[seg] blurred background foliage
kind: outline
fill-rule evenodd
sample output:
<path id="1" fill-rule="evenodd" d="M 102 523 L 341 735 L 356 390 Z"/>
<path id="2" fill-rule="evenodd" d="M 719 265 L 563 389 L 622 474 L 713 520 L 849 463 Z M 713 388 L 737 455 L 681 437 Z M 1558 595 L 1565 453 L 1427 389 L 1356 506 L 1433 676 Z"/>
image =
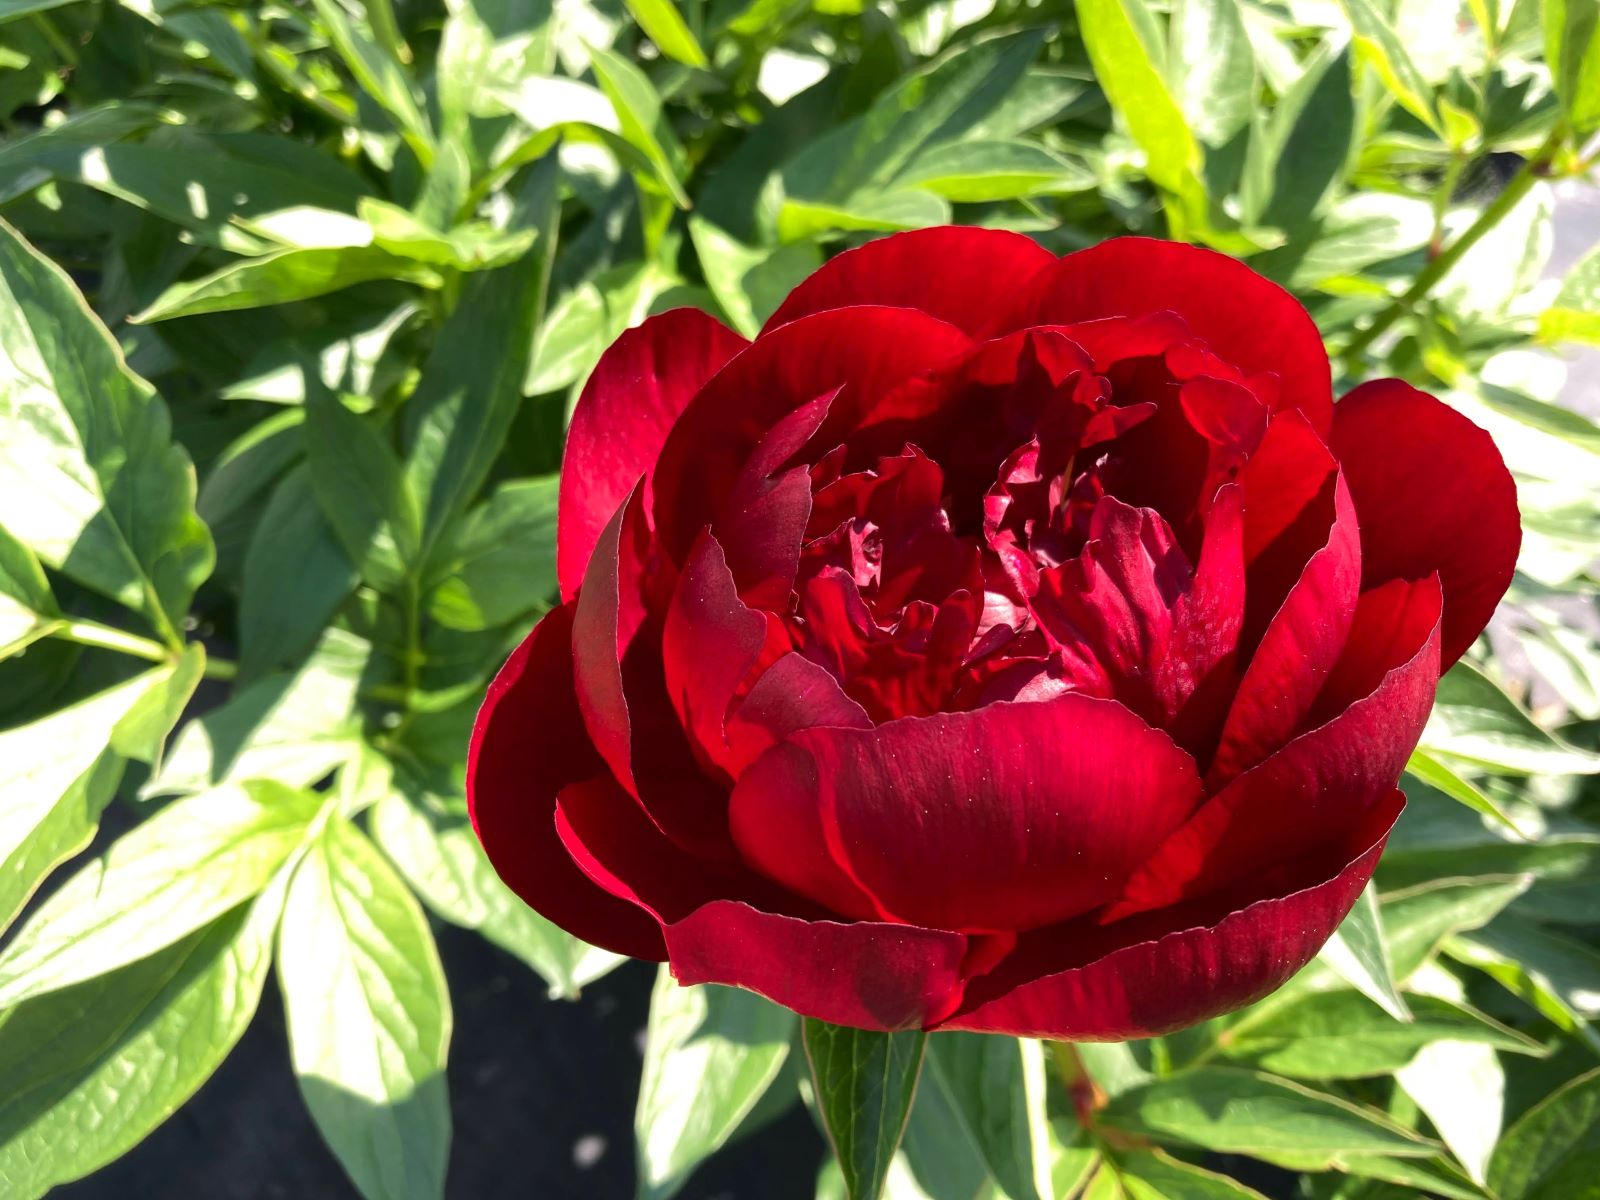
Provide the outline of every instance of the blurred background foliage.
<path id="1" fill-rule="evenodd" d="M 825 255 L 872 235 L 950 221 L 1020 229 L 1059 253 L 1127 232 L 1187 239 L 1237 255 L 1295 292 L 1318 319 L 1343 384 L 1392 373 L 1434 391 L 1492 431 L 1519 480 L 1526 540 L 1514 587 L 1489 635 L 1448 677 L 1406 785 L 1412 801 L 1370 890 L 1328 951 L 1281 993 L 1242 1013 L 1147 1044 L 1074 1048 L 940 1034 L 887 1185 L 896 1200 L 1442 1196 L 1570 1200 L 1600 1178 L 1600 664 L 1594 566 L 1600 553 L 1600 402 L 1563 388 L 1563 353 L 1600 342 L 1600 252 L 1550 277 L 1554 198 L 1591 203 L 1600 115 L 1600 6 L 1583 0 L 326 0 L 256 4 L 171 0 L 0 0 L 0 930 L 0 1193 L 23 1200 L 116 1160 L 184 1104 L 239 1040 L 274 975 L 302 1098 L 353 1190 L 369 1200 L 428 1200 L 447 1191 L 451 1000 L 432 932 L 441 921 L 475 930 L 568 997 L 618 964 L 521 907 L 487 867 L 467 824 L 461 784 L 468 731 L 487 679 L 552 598 L 556 480 L 565 416 L 602 348 L 652 311 L 696 304 L 748 335 Z M 653 998 L 636 1120 L 638 1195 L 661 1200 L 726 1143 L 809 1098 L 791 1016 L 748 994 L 661 981 Z M 830 1168 L 816 1194 L 845 1194 Z"/>

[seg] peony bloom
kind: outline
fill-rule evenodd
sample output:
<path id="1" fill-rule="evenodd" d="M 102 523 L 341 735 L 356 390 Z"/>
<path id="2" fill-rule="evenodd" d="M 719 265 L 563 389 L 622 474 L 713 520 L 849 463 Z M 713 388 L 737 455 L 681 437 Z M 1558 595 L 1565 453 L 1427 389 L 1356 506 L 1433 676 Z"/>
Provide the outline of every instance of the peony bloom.
<path id="1" fill-rule="evenodd" d="M 802 283 L 750 344 L 697 310 L 666 312 L 620 338 L 596 367 L 572 419 L 561 488 L 558 561 L 563 603 L 543 619 L 492 683 L 472 738 L 468 782 L 475 827 L 500 875 L 530 906 L 589 943 L 669 964 L 680 982 L 737 984 L 823 1021 L 876 1029 L 936 1027 L 1091 1040 L 1148 1036 L 1210 1018 L 1264 996 L 1313 956 L 1357 899 L 1404 801 L 1395 784 L 1428 716 L 1438 675 L 1474 641 L 1509 582 L 1520 539 L 1514 486 L 1487 434 L 1432 397 L 1392 379 L 1361 385 L 1335 405 L 1320 334 L 1295 299 L 1234 260 L 1186 245 L 1127 237 L 1060 258 L 1011 233 L 946 227 L 890 237 L 840 255 Z"/>

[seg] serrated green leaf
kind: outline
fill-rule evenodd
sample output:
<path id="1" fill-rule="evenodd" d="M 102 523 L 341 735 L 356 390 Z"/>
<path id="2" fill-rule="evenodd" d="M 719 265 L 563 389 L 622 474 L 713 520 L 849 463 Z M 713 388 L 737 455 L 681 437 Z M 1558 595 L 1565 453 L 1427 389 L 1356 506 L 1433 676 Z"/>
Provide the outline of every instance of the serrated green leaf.
<path id="1" fill-rule="evenodd" d="M 1347 982 L 1397 1020 L 1409 1020 L 1410 1014 L 1395 982 L 1375 889 L 1369 883 L 1351 911 L 1321 952 L 1320 958 Z"/>
<path id="2" fill-rule="evenodd" d="M 553 153 L 531 169 L 520 188 L 508 228 L 538 230 L 538 246 L 532 257 L 498 270 L 471 275 L 451 316 L 441 328 L 418 385 L 405 409 L 406 478 L 423 511 L 423 563 L 448 525 L 460 515 L 483 482 L 500 450 L 518 409 L 534 333 L 541 322 L 559 221 L 558 163 Z"/>
<path id="3" fill-rule="evenodd" d="M 1162 1142 L 1192 1145 L 1218 1152 L 1260 1155 L 1291 1154 L 1330 1161 L 1339 1153 L 1376 1153 L 1404 1157 L 1430 1155 L 1435 1145 L 1374 1112 L 1339 1098 L 1260 1073 L 1231 1068 L 1205 1067 L 1185 1071 L 1126 1092 L 1110 1102 L 1100 1117 L 1108 1126 Z"/>
<path id="4" fill-rule="evenodd" d="M 375 840 L 430 909 L 451 923 L 474 930 L 533 969 L 547 982 L 554 997 L 570 997 L 623 961 L 618 956 L 586 945 L 537 914 L 500 881 L 464 814 L 451 815 L 424 795 L 395 791 L 379 800 L 372 810 L 370 827 Z"/>
<path id="5" fill-rule="evenodd" d="M 1600 1178 L 1600 1071 L 1593 1071 L 1572 1079 L 1525 1114 L 1502 1136 L 1489 1168 L 1488 1185 L 1501 1200 L 1574 1200 L 1592 1194 L 1595 1180 Z"/>
<path id="6" fill-rule="evenodd" d="M 627 7 L 644 32 L 666 56 L 692 67 L 706 67 L 708 62 L 704 51 L 671 0 L 625 0 Z"/>
<path id="7" fill-rule="evenodd" d="M 555 593 L 556 579 L 554 574 L 558 477 L 549 476 L 503 483 L 488 499 L 469 512 L 439 553 L 427 609 L 433 618 L 449 628 L 467 631 L 483 630 L 508 623 L 543 605 Z"/>
<path id="8" fill-rule="evenodd" d="M 313 298 L 372 280 L 400 280 L 428 287 L 442 286 L 442 277 L 431 267 L 397 255 L 377 245 L 286 249 L 233 263 L 199 279 L 173 284 L 146 309 L 130 319 L 138 323 L 150 323 L 199 314 L 259 308 Z"/>
<path id="9" fill-rule="evenodd" d="M 330 1148 L 366 1200 L 437 1200 L 442 1197 L 450 1137 L 450 1114 L 443 1071 L 451 1029 L 451 1004 L 431 933 L 416 900 L 368 840 L 347 821 L 336 819 L 296 868 L 285 903 L 276 957 L 294 1066 L 304 1101 Z"/>
<path id="10" fill-rule="evenodd" d="M 271 960 L 270 949 L 282 899 L 281 888 L 272 888 L 253 905 L 242 907 L 151 957 L 0 1014 L 0 1073 L 8 1083 L 0 1104 L 0 1190 L 17 1200 L 32 1200 L 56 1185 L 84 1176 L 120 1156 L 176 1111 L 219 1066 L 253 1017 Z"/>
<path id="11" fill-rule="evenodd" d="M 267 782 L 193 796 L 166 808 L 114 843 L 104 856 L 75 875 L 36 910 L 0 955 L 0 1009 L 74 985 L 154 954 L 222 916 L 261 891 L 302 839 L 320 804 L 315 796 Z"/>
<path id="12" fill-rule="evenodd" d="M 1350 992 L 1326 992 L 1309 994 L 1258 1019 L 1241 1022 L 1234 1037 L 1226 1032 L 1221 1040 L 1225 1054 L 1277 1073 L 1308 1080 L 1354 1079 L 1388 1074 L 1406 1065 L 1422 1048 L 1439 1041 L 1482 1044 L 1501 1050 L 1534 1055 L 1543 1053 L 1543 1045 L 1471 1008 L 1429 995 L 1411 996 L 1412 1021 L 1398 1021 L 1363 996 Z"/>
<path id="13" fill-rule="evenodd" d="M 1050 1165 L 1048 1119 L 1045 1103 L 1046 1067 L 1042 1045 L 1035 1040 L 994 1037 L 989 1035 L 947 1032 L 931 1038 L 923 1089 L 941 1088 L 971 1138 L 994 1181 L 1010 1200 L 1033 1200 L 1050 1197 Z"/>
<path id="14" fill-rule="evenodd" d="M 787 1057 L 795 1025 L 795 1014 L 754 993 L 712 985 L 681 987 L 662 966 L 653 991 L 645 1045 L 643 1074 L 634 1122 L 638 1170 L 637 1196 L 642 1200 L 665 1200 L 679 1190 L 696 1166 L 725 1143 L 777 1077 Z"/>
<path id="15" fill-rule="evenodd" d="M 807 1017 L 802 1021 L 802 1036 L 814 1083 L 817 1109 L 840 1168 L 847 1200 L 879 1200 L 908 1118 L 923 1059 L 927 1035 L 919 1031 L 886 1033 L 835 1026 Z"/>
<path id="16" fill-rule="evenodd" d="M 171 644 L 195 589 L 212 568 L 214 546 L 194 510 L 195 479 L 188 455 L 172 439 L 167 409 L 146 383 L 127 369 L 117 346 L 64 273 L 30 247 L 5 223 L 0 221 L 0 496 L 27 497 L 27 502 L 7 505 L 6 529 L 49 566 L 143 614 Z"/>
<path id="17" fill-rule="evenodd" d="M 1545 774 L 1600 774 L 1600 755 L 1574 745 L 1538 726 L 1485 672 L 1465 661 L 1460 661 L 1441 678 L 1432 715 L 1422 737 L 1422 749 L 1433 756 L 1474 765 L 1492 773 L 1514 775 Z"/>

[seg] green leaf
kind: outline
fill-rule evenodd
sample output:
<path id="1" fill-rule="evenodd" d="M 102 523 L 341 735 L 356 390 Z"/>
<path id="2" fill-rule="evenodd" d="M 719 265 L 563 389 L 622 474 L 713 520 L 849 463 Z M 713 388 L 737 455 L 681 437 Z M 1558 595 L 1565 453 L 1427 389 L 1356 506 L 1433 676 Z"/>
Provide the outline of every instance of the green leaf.
<path id="1" fill-rule="evenodd" d="M 249 684 L 270 672 L 298 665 L 360 581 L 359 573 L 335 534 L 312 487 L 309 467 L 302 464 L 289 471 L 279 482 L 261 513 L 245 554 L 238 617 L 241 648 L 240 679 Z"/>
<path id="2" fill-rule="evenodd" d="M 502 232 L 483 222 L 466 222 L 444 232 L 431 227 L 404 209 L 384 201 L 364 198 L 359 205 L 359 216 L 371 226 L 373 243 L 395 255 L 432 265 L 466 271 L 489 269 L 505 266 L 521 258 L 536 241 L 537 229 L 527 229 Z"/>
<path id="3" fill-rule="evenodd" d="M 75 2 L 77 0 L 0 0 L 0 23 L 43 12 Z"/>
<path id="4" fill-rule="evenodd" d="M 13 538 L 0 525 L 0 660 L 10 657 L 51 631 L 53 620 L 60 613 L 36 556 L 27 547 Z"/>
<path id="5" fill-rule="evenodd" d="M 330 41 L 363 90 L 393 118 L 396 126 L 425 166 L 431 162 L 434 141 L 432 131 L 417 91 L 394 52 L 394 46 L 381 44 L 376 29 L 353 19 L 339 0 L 312 0 L 320 21 L 327 29 Z M 387 9 L 387 2 L 365 6 L 371 11 Z"/>
<path id="6" fill-rule="evenodd" d="M 752 339 L 793 288 L 822 264 L 822 255 L 816 246 L 802 241 L 772 249 L 744 245 L 713 223 L 698 216 L 689 217 L 689 230 L 706 282 L 734 329 Z"/>
<path id="7" fill-rule="evenodd" d="M 1042 1045 L 1036 1040 L 954 1032 L 933 1036 L 928 1047 L 929 1079 L 924 1081 L 923 1090 L 941 1089 L 971 1138 L 994 1181 L 1010 1200 L 1033 1200 L 1051 1197 L 1050 1137 L 1045 1103 L 1046 1067 Z"/>
<path id="8" fill-rule="evenodd" d="M 652 997 L 644 1054 L 644 1066 L 634 1123 L 638 1169 L 637 1196 L 642 1200 L 665 1200 L 679 1190 L 697 1165 L 724 1145 L 781 1071 L 788 1053 L 796 1020 L 793 1013 L 752 992 L 713 985 L 681 987 L 665 965 L 659 970 Z"/>
<path id="9" fill-rule="evenodd" d="M 406 477 L 423 510 L 423 563 L 447 526 L 464 510 L 486 478 L 518 410 L 535 331 L 541 323 L 560 216 L 557 160 L 553 153 L 530 169 L 515 201 L 508 228 L 538 230 L 537 258 L 469 277 L 455 310 L 440 330 L 417 387 L 406 406 Z"/>
<path id="10" fill-rule="evenodd" d="M 666 56 L 692 67 L 708 67 L 708 61 L 703 50 L 671 0 L 625 0 L 627 7 L 644 32 Z"/>
<path id="11" fill-rule="evenodd" d="M 1475 811 L 1491 817 L 1512 831 L 1516 831 L 1516 824 L 1498 803 L 1445 762 L 1420 747 L 1412 753 L 1406 765 L 1406 772 L 1424 783 Z"/>
<path id="12" fill-rule="evenodd" d="M 567 999 L 623 961 L 617 955 L 588 946 L 535 913 L 498 878 L 464 814 L 453 814 L 427 796 L 395 791 L 381 798 L 371 811 L 371 831 L 376 841 L 427 905 L 444 920 L 474 930 L 533 969 L 548 983 L 552 996 Z"/>
<path id="13" fill-rule="evenodd" d="M 1544 1052 L 1541 1044 L 1477 1011 L 1437 997 L 1423 995 L 1411 996 L 1412 1021 L 1398 1021 L 1361 995 L 1351 992 L 1325 992 L 1308 994 L 1257 1019 L 1246 1020 L 1220 1038 L 1225 1054 L 1277 1073 L 1310 1080 L 1354 1079 L 1388 1074 L 1407 1064 L 1421 1049 L 1436 1041 L 1483 1044 L 1502 1050 L 1536 1055 Z"/>
<path id="14" fill-rule="evenodd" d="M 1545 58 L 1569 121 L 1580 140 L 1600 127 L 1600 9 L 1590 0 L 1543 0 Z"/>
<path id="15" fill-rule="evenodd" d="M 1463 947 L 1480 956 L 1486 954 L 1504 962 L 1515 963 L 1521 972 L 1536 985 L 1556 997 L 1567 1012 L 1584 1021 L 1600 1017 L 1600 954 L 1583 942 L 1548 931 L 1540 926 L 1507 913 L 1495 919 L 1494 923 L 1461 935 L 1452 942 L 1450 949 L 1454 955 Z"/>
<path id="16" fill-rule="evenodd" d="M 152 323 L 183 316 L 257 308 L 314 298 L 371 280 L 398 280 L 439 288 L 443 280 L 433 268 L 396 255 L 377 245 L 287 249 L 233 263 L 199 279 L 176 283 L 163 292 L 149 307 L 129 319 L 136 323 Z"/>
<path id="17" fill-rule="evenodd" d="M 683 184 L 685 153 L 666 117 L 660 96 L 646 75 L 630 61 L 611 51 L 597 47 L 592 49 L 591 64 L 600 88 L 614 108 L 619 124 L 620 136 L 642 154 L 653 169 L 653 176 L 680 209 L 691 206 Z"/>
<path id="18" fill-rule="evenodd" d="M 899 1152 L 894 1162 L 885 1191 L 894 1200 L 994 1200 L 999 1194 L 986 1166 L 982 1152 L 974 1140 L 971 1123 L 957 1111 L 947 1090 L 933 1079 L 930 1072 L 918 1085 Z M 1063 1189 L 1051 1195 L 1074 1194 Z"/>
<path id="19" fill-rule="evenodd" d="M 1505 1072 L 1494 1046 L 1447 1040 L 1424 1047 L 1413 1060 L 1397 1070 L 1396 1081 L 1417 1104 L 1472 1180 L 1484 1184 L 1488 1165 L 1501 1130 L 1504 1102 Z"/>
<path id="20" fill-rule="evenodd" d="M 1397 1020 L 1409 1020 L 1411 1015 L 1397 987 L 1390 960 L 1375 888 L 1369 884 L 1363 891 L 1351 911 L 1321 952 L 1321 959 L 1347 982 Z"/>
<path id="21" fill-rule="evenodd" d="M 288 405 L 302 404 L 305 399 L 305 363 L 316 362 L 318 376 L 326 387 L 336 392 L 366 397 L 381 395 L 397 372 L 387 358 L 392 357 L 394 339 L 419 313 L 418 305 L 406 302 L 386 312 L 358 314 L 355 320 L 301 333 L 265 346 L 250 359 L 239 376 L 218 393 L 222 399 L 257 400 Z"/>
<path id="22" fill-rule="evenodd" d="M 315 796 L 266 782 L 192 796 L 168 807 L 114 843 L 104 856 L 79 872 L 38 908 L 0 955 L 0 1008 L 75 985 L 153 954 L 222 916 L 261 891 L 302 839 L 320 804 Z"/>
<path id="23" fill-rule="evenodd" d="M 1349 48 L 1325 44 L 1307 57 L 1301 72 L 1281 97 L 1265 122 L 1252 128 L 1240 196 L 1246 220 L 1290 230 L 1305 228 L 1343 179 L 1357 134 Z"/>
<path id="24" fill-rule="evenodd" d="M 1114 1161 L 1122 1194 L 1130 1200 L 1266 1200 L 1260 1193 L 1227 1176 L 1177 1159 L 1158 1148 L 1127 1153 Z"/>
<path id="25" fill-rule="evenodd" d="M 417 558 L 421 537 L 421 520 L 417 498 L 385 433 L 352 411 L 319 384 L 307 384 L 306 454 L 311 488 L 330 527 L 361 575 L 381 592 L 397 592 Z"/>
<path id="26" fill-rule="evenodd" d="M 253 1017 L 271 960 L 271 940 L 282 899 L 281 888 L 272 888 L 251 906 L 244 906 L 151 957 L 0 1014 L 0 1076 L 8 1082 L 0 1104 L 0 1191 L 17 1200 L 32 1200 L 58 1184 L 81 1178 L 122 1155 L 175 1112 L 219 1066 Z"/>
<path id="27" fill-rule="evenodd" d="M 555 541 L 559 477 L 552 476 L 503 483 L 486 501 L 470 511 L 438 554 L 437 579 L 427 603 L 433 619 L 450 628 L 473 632 L 506 624 L 541 606 L 555 592 Z"/>
<path id="28" fill-rule="evenodd" d="M 1573 1200 L 1593 1194 L 1595 1180 L 1600 1177 L 1600 1069 L 1570 1080 L 1520 1118 L 1500 1140 L 1489 1169 L 1488 1185 L 1500 1200 Z"/>
<path id="29" fill-rule="evenodd" d="M 1097 79 L 1114 109 L 1146 156 L 1148 175 L 1153 182 L 1175 196 L 1193 198 L 1200 189 L 1198 175 L 1202 162 L 1202 150 L 1164 79 L 1152 48 L 1141 34 L 1141 27 L 1154 22 L 1144 0 L 1076 0 L 1080 31 Z"/>
<path id="30" fill-rule="evenodd" d="M 1567 273 L 1551 307 L 1539 316 L 1539 336 L 1548 341 L 1570 341 L 1600 346 L 1600 247 L 1582 257 Z M 1600 34 L 1595 43 L 1600 47 Z"/>
<path id="31" fill-rule="evenodd" d="M 167 409 L 144 382 L 127 369 L 116 344 L 67 277 L 0 220 L 0 495 L 28 500 L 7 505 L 6 529 L 48 566 L 142 613 L 172 645 L 181 641 L 177 631 L 195 589 L 212 568 L 213 542 L 194 510 L 195 478 L 188 456 L 172 440 Z"/>
<path id="32" fill-rule="evenodd" d="M 1477 929 L 1491 921 L 1530 886 L 1531 876 L 1491 876 L 1437 880 L 1385 896 L 1382 911 L 1396 981 L 1404 982 L 1433 957 L 1443 940 L 1463 931 Z"/>
<path id="33" fill-rule="evenodd" d="M 907 1122 L 928 1036 L 920 1031 L 885 1033 L 835 1026 L 807 1017 L 802 1021 L 802 1039 L 810 1065 L 819 1115 L 840 1166 L 847 1200 L 878 1200 Z"/>
<path id="34" fill-rule="evenodd" d="M 1435 705 L 1422 739 L 1422 748 L 1429 754 L 1474 765 L 1492 773 L 1511 775 L 1600 773 L 1600 754 L 1577 747 L 1538 726 L 1494 681 L 1470 663 L 1461 660 L 1440 679 Z"/>
<path id="35" fill-rule="evenodd" d="M 1254 57 L 1239 9 L 1239 0 L 1178 0 L 1170 22 L 1172 47 L 1169 59 L 1174 97 L 1194 134 L 1211 147 L 1221 147 L 1248 124 L 1257 103 L 1257 76 Z"/>
<path id="36" fill-rule="evenodd" d="M 1443 138 L 1444 132 L 1434 108 L 1431 90 L 1414 63 L 1393 26 L 1371 0 L 1341 0 L 1350 18 L 1354 31 L 1354 46 L 1358 58 L 1372 66 L 1386 88 L 1405 109 Z"/>
<path id="37" fill-rule="evenodd" d="M 88 845 L 98 824 L 99 815 L 121 779 L 123 759 L 108 747 L 116 727 L 154 690 L 162 687 L 174 673 L 173 667 L 161 667 L 31 723 L 0 732 L 0 930 L 5 928 L 49 872 Z"/>
<path id="38" fill-rule="evenodd" d="M 978 203 L 1007 200 L 1047 193 L 1089 191 L 1098 183 L 1092 170 L 1080 163 L 1073 162 L 1032 143 L 1016 141 L 965 141 L 940 144 L 915 158 L 896 179 L 897 186 L 923 189 L 956 203 Z"/>
<path id="39" fill-rule="evenodd" d="M 365 645 L 350 635 L 330 630 L 314 655 L 296 673 L 268 676 L 237 691 L 223 704 L 182 727 L 164 762 L 143 790 L 146 796 L 189 794 L 227 783 L 269 778 L 292 787 L 311 786 L 348 758 L 359 741 L 353 713 L 357 684 L 365 658 Z"/>
<path id="40" fill-rule="evenodd" d="M 1336 1097 L 1260 1073 L 1231 1068 L 1206 1067 L 1193 1069 L 1133 1089 L 1112 1100 L 1100 1115 L 1104 1124 L 1161 1142 L 1191 1145 L 1216 1152 L 1247 1154 L 1271 1159 L 1276 1154 L 1293 1155 L 1309 1161 L 1330 1162 L 1340 1153 L 1375 1153 L 1402 1157 L 1430 1155 L 1437 1147 L 1377 1113 Z"/>
<path id="41" fill-rule="evenodd" d="M 366 1200 L 437 1200 L 442 1194 L 450 1137 L 450 1117 L 444 1072 L 452 1012 L 442 969 L 425 917 L 407 888 L 368 840 L 350 823 L 336 818 L 295 870 L 288 892 L 279 933 L 277 959 L 293 1063 L 305 1103 L 328 1145 Z"/>

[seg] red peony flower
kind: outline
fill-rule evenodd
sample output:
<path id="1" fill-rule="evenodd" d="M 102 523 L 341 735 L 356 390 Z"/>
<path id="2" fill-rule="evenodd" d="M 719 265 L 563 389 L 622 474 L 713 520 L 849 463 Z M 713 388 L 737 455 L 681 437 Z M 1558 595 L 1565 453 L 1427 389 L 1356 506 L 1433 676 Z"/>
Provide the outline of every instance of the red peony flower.
<path id="1" fill-rule="evenodd" d="M 1319 950 L 1359 895 L 1404 801 L 1395 785 L 1428 715 L 1438 675 L 1474 641 L 1510 581 L 1520 538 L 1514 486 L 1487 434 L 1435 399 L 1395 379 L 1363 384 L 1335 405 L 1320 334 L 1295 299 L 1232 259 L 1186 245 L 1129 237 L 1059 259 L 1013 233 L 942 227 L 880 240 L 838 256 L 799 286 L 751 344 L 694 310 L 666 312 L 618 339 L 596 367 L 573 416 L 561 488 L 558 561 L 563 603 L 543 619 L 494 680 L 474 731 L 467 782 L 476 829 L 501 877 L 537 911 L 590 943 L 669 964 L 680 982 L 737 984 L 823 1021 L 876 1029 L 939 1027 L 1079 1039 L 1120 1039 L 1169 1031 L 1247 1004 L 1277 987 Z"/>

